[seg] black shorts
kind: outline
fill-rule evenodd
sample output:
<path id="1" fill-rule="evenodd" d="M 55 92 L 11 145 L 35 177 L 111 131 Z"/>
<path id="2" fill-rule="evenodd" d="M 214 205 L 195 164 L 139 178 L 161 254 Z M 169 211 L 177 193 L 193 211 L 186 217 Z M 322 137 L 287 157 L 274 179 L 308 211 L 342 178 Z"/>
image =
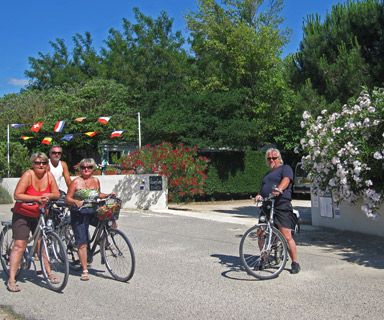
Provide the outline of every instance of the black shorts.
<path id="1" fill-rule="evenodd" d="M 13 236 L 12 236 L 14 240 L 23 240 L 27 241 L 30 235 L 30 233 L 34 233 L 35 230 L 38 224 L 39 218 L 37 218 L 27 217 L 18 213 L 14 212 L 12 218 L 12 230 Z"/>
<path id="2" fill-rule="evenodd" d="M 298 218 L 297 217 L 293 212 L 293 208 L 291 202 L 287 201 L 276 203 L 275 204 L 274 219 L 274 224 L 277 228 L 282 227 L 294 230 L 298 222 Z M 270 209 L 266 208 L 271 204 L 267 202 L 262 208 L 259 216 L 266 215 L 268 219 L 269 217 Z"/>

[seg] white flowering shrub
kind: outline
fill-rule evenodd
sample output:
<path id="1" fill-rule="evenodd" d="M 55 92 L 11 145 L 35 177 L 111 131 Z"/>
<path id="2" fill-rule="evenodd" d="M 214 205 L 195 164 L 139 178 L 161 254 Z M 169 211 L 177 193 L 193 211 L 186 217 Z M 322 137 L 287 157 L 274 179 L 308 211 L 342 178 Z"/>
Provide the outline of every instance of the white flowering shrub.
<path id="1" fill-rule="evenodd" d="M 344 105 L 341 112 L 329 114 L 326 109 L 315 119 L 308 112 L 304 112 L 301 127 L 306 129 L 306 137 L 300 140 L 304 155 L 302 160 L 304 169 L 308 171 L 313 184 L 314 193 L 331 192 L 335 201 L 345 200 L 352 203 L 359 198 L 363 199 L 362 211 L 370 218 L 376 218 L 378 208 L 383 200 L 384 188 L 384 125 L 383 121 L 384 111 L 384 89 L 376 89 L 371 96 L 366 92 L 362 92 L 354 105 Z"/>

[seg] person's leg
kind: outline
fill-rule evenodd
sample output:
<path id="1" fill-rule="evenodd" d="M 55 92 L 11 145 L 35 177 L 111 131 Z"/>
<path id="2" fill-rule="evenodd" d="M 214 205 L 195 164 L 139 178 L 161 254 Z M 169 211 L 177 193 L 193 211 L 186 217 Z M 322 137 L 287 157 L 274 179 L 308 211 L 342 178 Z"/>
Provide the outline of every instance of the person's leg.
<path id="1" fill-rule="evenodd" d="M 283 234 L 284 238 L 287 240 L 288 246 L 288 251 L 292 262 L 297 262 L 297 251 L 296 244 L 292 236 L 292 232 L 291 229 L 283 227 L 279 227 L 279 231 Z"/>
<path id="2" fill-rule="evenodd" d="M 13 246 L 10 257 L 10 265 L 8 283 L 8 289 L 15 292 L 20 290 L 16 284 L 16 275 L 17 271 L 20 266 L 20 263 L 24 253 L 27 245 L 27 241 L 23 240 L 15 240 Z"/>

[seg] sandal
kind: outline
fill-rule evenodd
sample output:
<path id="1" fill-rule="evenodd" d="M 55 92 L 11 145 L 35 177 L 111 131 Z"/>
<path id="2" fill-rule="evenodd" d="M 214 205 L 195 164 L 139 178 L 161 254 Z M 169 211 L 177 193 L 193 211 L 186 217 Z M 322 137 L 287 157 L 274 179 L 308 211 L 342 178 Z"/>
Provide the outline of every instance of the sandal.
<path id="1" fill-rule="evenodd" d="M 58 284 L 60 283 L 60 279 L 55 275 L 52 273 L 48 276 L 48 280 L 53 284 Z"/>
<path id="2" fill-rule="evenodd" d="M 13 292 L 19 292 L 21 291 L 20 287 L 16 283 L 16 281 L 8 281 L 7 283 L 7 287 L 8 291 Z"/>
<path id="3" fill-rule="evenodd" d="M 84 281 L 88 281 L 90 278 L 89 279 L 89 274 L 88 270 L 84 270 L 81 275 L 80 280 Z"/>

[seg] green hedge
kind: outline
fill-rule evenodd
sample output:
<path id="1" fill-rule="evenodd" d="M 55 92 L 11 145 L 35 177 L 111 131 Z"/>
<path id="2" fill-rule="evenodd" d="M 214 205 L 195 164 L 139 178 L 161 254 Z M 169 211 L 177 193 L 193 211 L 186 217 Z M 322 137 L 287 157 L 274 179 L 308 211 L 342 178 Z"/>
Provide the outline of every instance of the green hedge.
<path id="1" fill-rule="evenodd" d="M 210 160 L 210 165 L 207 173 L 208 177 L 204 189 L 207 198 L 220 199 L 226 199 L 247 198 L 251 195 L 255 195 L 259 191 L 262 179 L 268 168 L 265 163 L 264 152 L 254 151 L 251 150 L 243 152 L 220 152 L 205 154 Z"/>
<path id="2" fill-rule="evenodd" d="M 0 184 L 0 204 L 8 204 L 13 203 L 13 200 L 11 196 L 6 189 L 4 189 Z"/>

